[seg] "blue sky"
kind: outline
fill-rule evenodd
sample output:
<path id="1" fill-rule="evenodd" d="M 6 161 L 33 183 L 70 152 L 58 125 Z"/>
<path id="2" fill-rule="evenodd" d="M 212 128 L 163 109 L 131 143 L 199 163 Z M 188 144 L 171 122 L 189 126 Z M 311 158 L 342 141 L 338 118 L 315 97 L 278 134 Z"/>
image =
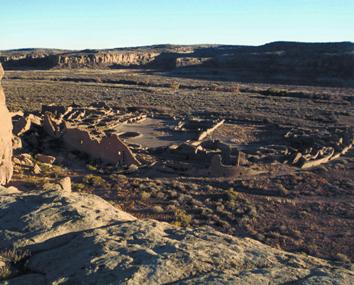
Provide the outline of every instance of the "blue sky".
<path id="1" fill-rule="evenodd" d="M 230 44 L 246 44 L 257 45 L 280 40 L 316 42 L 325 41 L 354 41 L 354 0 L 224 0 L 102 0 L 98 1 L 84 0 L 0 0 L 0 49 L 32 47 L 65 48 L 77 49 L 90 48 L 108 48 L 168 43 L 177 44 L 192 44 L 207 43 Z"/>

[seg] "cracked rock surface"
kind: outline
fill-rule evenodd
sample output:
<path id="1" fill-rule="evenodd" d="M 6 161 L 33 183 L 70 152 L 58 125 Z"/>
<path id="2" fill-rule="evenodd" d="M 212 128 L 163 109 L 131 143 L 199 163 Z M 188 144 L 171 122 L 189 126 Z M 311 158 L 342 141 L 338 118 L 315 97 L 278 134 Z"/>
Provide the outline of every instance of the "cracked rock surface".
<path id="1" fill-rule="evenodd" d="M 178 228 L 166 223 L 149 220 L 140 220 L 116 208 L 97 196 L 63 191 L 59 185 L 47 184 L 41 190 L 23 193 L 13 188 L 0 188 L 0 250 L 14 246 L 28 250 L 32 253 L 25 263 L 23 272 L 0 284 L 354 284 L 354 272 L 335 265 L 327 261 L 305 255 L 294 254 L 272 248 L 252 239 L 235 237 L 220 233 L 210 228 Z"/>

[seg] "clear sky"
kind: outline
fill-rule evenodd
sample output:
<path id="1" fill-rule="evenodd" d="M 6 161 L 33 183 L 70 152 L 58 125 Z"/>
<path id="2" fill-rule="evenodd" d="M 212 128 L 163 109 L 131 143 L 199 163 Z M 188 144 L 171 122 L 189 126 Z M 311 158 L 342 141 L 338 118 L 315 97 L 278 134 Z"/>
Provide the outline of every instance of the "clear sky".
<path id="1" fill-rule="evenodd" d="M 213 43 L 224 44 L 247 44 L 256 45 L 278 40 L 315 42 L 332 41 L 354 41 L 354 0 L 102 0 L 98 1 L 88 0 L 0 0 L 0 49 L 36 47 L 79 49 L 90 48 L 108 48 L 168 43 L 175 44 L 188 44 Z"/>

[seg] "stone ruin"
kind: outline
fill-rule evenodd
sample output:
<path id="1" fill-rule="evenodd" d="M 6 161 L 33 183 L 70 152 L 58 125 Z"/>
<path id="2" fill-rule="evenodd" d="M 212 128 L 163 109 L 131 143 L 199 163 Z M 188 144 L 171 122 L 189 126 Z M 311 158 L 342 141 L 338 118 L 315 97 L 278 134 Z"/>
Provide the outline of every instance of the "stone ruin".
<path id="1" fill-rule="evenodd" d="M 85 107 L 74 104 L 70 106 L 42 105 L 42 111 L 37 114 L 24 115 L 21 111 L 13 115 L 14 128 L 13 132 L 15 136 L 13 141 L 16 148 L 22 146 L 19 137 L 29 131 L 33 126 L 44 131 L 47 136 L 59 142 L 63 142 L 67 149 L 87 154 L 90 158 L 119 167 L 139 166 L 143 164 L 145 170 L 149 169 L 154 173 L 167 173 L 198 177 L 234 177 L 244 173 L 252 173 L 251 164 L 279 162 L 303 169 L 317 166 L 335 159 L 346 153 L 353 145 L 353 129 L 347 128 L 337 128 L 317 130 L 309 130 L 298 128 L 290 129 L 284 129 L 284 135 L 278 145 L 252 146 L 248 147 L 225 143 L 221 141 L 212 139 L 214 131 L 224 124 L 224 120 L 193 118 L 184 117 L 180 118 L 142 108 L 111 108 L 103 102 L 98 102 Z M 152 136 L 154 140 L 168 141 L 168 144 L 154 145 L 144 145 Z M 157 122 L 159 128 L 147 131 L 143 128 Z"/>
<path id="2" fill-rule="evenodd" d="M 273 145 L 261 146 L 255 153 L 261 158 L 257 159 L 253 159 L 251 154 L 251 161 L 256 162 L 260 162 L 271 163 L 277 161 L 281 163 L 290 165 L 302 169 L 306 169 L 318 166 L 329 162 L 339 158 L 347 153 L 353 146 L 354 141 L 353 128 L 343 127 L 336 127 L 317 129 L 307 129 L 298 127 L 285 131 L 281 144 L 277 145 Z"/>
<path id="3" fill-rule="evenodd" d="M 73 126 L 64 120 L 59 123 L 51 118 L 51 114 L 46 113 L 43 126 L 47 133 L 54 137 L 62 140 L 68 147 L 86 154 L 95 159 L 99 159 L 103 162 L 119 166 L 125 165 L 128 166 L 133 164 L 138 165 L 140 164 L 128 146 L 122 142 L 116 134 L 102 134 L 104 133 L 94 135 L 87 130 L 76 126 Z"/>
<path id="4" fill-rule="evenodd" d="M 197 141 L 200 141 L 204 139 L 218 128 L 223 124 L 224 124 L 225 120 L 204 120 L 196 118 L 190 118 L 192 119 L 188 119 L 180 121 L 173 129 L 174 131 L 185 132 L 192 132 L 196 135 L 193 139 Z"/>
<path id="5" fill-rule="evenodd" d="M 1 85 L 1 80 L 4 74 L 4 71 L 0 63 L 0 185 L 3 185 L 9 182 L 11 178 L 13 173 L 12 156 L 12 124 L 11 117 L 6 105 L 5 95 L 3 89 Z"/>
<path id="6" fill-rule="evenodd" d="M 124 143 L 125 133 L 120 133 L 118 127 L 124 124 L 142 123 L 148 115 L 140 110 L 129 111 L 116 108 L 111 108 L 101 101 L 86 107 L 79 106 L 75 104 L 67 107 L 54 105 L 43 105 L 40 113 L 26 115 L 19 113 L 14 115 L 14 133 L 17 138 L 28 132 L 34 126 L 43 130 L 51 138 L 63 142 L 66 147 L 86 154 L 90 157 L 112 165 L 120 166 L 141 165 L 131 147 L 137 152 L 146 150 L 146 148 L 138 148 L 131 144 Z M 178 133 L 183 138 L 193 138 L 182 143 L 170 145 L 166 147 L 148 148 L 148 152 L 157 154 L 162 151 L 163 155 L 158 155 L 157 160 L 166 160 L 165 171 L 168 165 L 178 173 L 193 176 L 217 176 L 227 177 L 234 176 L 239 172 L 240 154 L 238 150 L 218 141 L 209 141 L 205 139 L 224 123 L 224 120 L 204 120 L 197 118 L 184 118 L 180 120 L 171 117 L 165 120 L 174 122 L 172 127 L 166 126 L 167 132 Z M 161 119 L 165 115 L 154 113 L 152 117 Z M 182 163 L 187 171 L 180 171 Z"/>
<path id="7" fill-rule="evenodd" d="M 235 147 L 231 147 L 228 145 L 217 140 L 199 140 L 184 143 L 178 146 L 174 145 L 166 148 L 161 148 L 158 150 L 167 161 L 163 164 L 158 166 L 160 171 L 165 172 L 178 173 L 183 175 L 192 176 L 223 177 L 232 177 L 240 174 L 240 161 L 243 154 Z"/>
<path id="8" fill-rule="evenodd" d="M 105 163 L 120 166 L 140 165 L 140 163 L 127 145 L 114 132 L 114 128 L 119 124 L 123 122 L 134 122 L 142 120 L 146 117 L 144 114 L 127 113 L 121 114 L 119 110 L 113 110 L 103 103 L 95 103 L 87 107 L 81 107 L 74 104 L 68 107 L 52 105 L 42 105 L 42 111 L 38 116 L 31 114 L 25 116 L 22 114 L 17 114 L 13 116 L 14 126 L 14 135 L 18 137 L 29 131 L 34 126 L 43 130 L 50 137 L 56 140 L 63 142 L 67 148 L 87 154 L 91 158 L 99 160 Z"/>
<path id="9" fill-rule="evenodd" d="M 288 151 L 285 156 L 284 162 L 297 166 L 303 169 L 311 168 L 336 159 L 347 153 L 352 148 L 354 141 L 353 128 L 331 128 L 323 130 L 314 130 L 310 131 L 305 129 L 293 129 L 286 133 L 284 137 L 288 145 Z"/>
<path id="10" fill-rule="evenodd" d="M 95 159 L 101 160 L 102 162 L 119 166 L 128 166 L 133 164 L 140 165 L 139 161 L 135 157 L 130 148 L 114 133 L 114 127 L 123 122 L 134 122 L 145 119 L 144 115 L 124 114 L 120 114 L 118 110 L 113 110 L 103 103 L 97 103 L 85 108 L 73 105 L 67 108 L 54 106 L 42 106 L 42 113 L 44 113 L 43 128 L 50 136 L 61 140 L 70 148 L 84 153 Z"/>

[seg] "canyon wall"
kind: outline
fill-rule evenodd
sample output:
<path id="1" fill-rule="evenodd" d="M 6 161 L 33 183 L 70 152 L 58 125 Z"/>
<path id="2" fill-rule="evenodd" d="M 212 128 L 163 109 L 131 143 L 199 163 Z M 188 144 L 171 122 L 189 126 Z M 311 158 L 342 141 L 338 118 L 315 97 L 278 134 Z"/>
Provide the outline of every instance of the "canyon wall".
<path id="1" fill-rule="evenodd" d="M 123 66 L 121 67 L 132 66 L 143 66 L 148 64 L 155 60 L 159 53 L 151 52 L 123 52 L 119 53 L 107 52 L 97 52 L 99 53 L 77 54 L 59 55 L 57 59 L 57 64 L 61 67 L 65 68 L 66 67 L 70 68 L 83 67 L 108 66 L 116 67 Z"/>
<path id="2" fill-rule="evenodd" d="M 349 42 L 331 43 L 308 43 L 286 42 L 275 42 L 260 46 L 233 46 L 229 45 L 223 46 L 219 45 L 197 46 L 171 46 L 167 45 L 105 50 L 61 51 L 56 50 L 32 51 L 0 51 L 0 60 L 6 69 L 39 69 L 62 68 L 146 68 L 172 72 L 172 75 L 193 76 L 204 74 L 210 77 L 223 79 L 223 76 L 238 81 L 290 84 L 309 84 L 343 86 L 354 86 L 354 43 Z"/>

